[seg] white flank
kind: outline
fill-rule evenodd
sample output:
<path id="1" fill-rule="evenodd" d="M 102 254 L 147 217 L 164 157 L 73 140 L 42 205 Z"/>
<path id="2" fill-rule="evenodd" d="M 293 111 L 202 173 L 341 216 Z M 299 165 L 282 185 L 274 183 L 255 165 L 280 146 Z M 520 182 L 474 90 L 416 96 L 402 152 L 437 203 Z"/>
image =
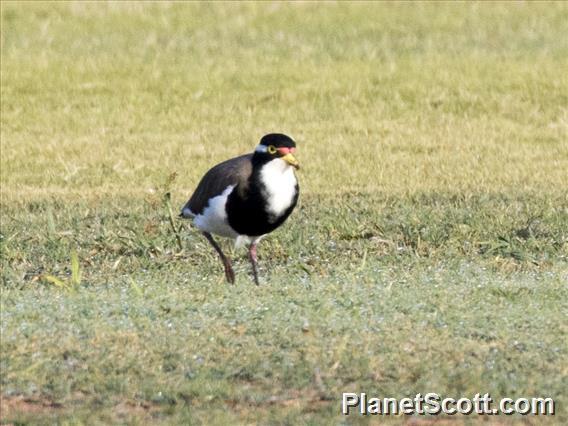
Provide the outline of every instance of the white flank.
<path id="1" fill-rule="evenodd" d="M 284 213 L 291 206 L 295 193 L 295 188 L 297 181 L 292 166 L 283 160 L 279 158 L 271 161 L 264 165 L 260 172 L 260 178 L 265 187 L 263 194 L 267 201 L 267 210 L 273 217 L 274 221 Z"/>
<path id="2" fill-rule="evenodd" d="M 239 249 L 243 247 L 248 246 L 253 242 L 257 243 L 267 234 L 256 237 L 251 237 L 244 235 L 240 235 L 236 238 L 235 243 L 235 248 Z"/>
<path id="3" fill-rule="evenodd" d="M 219 195 L 210 199 L 208 205 L 201 214 L 197 215 L 196 216 L 193 222 L 198 229 L 218 235 L 230 238 L 236 238 L 238 235 L 229 225 L 227 220 L 226 207 L 227 200 L 229 195 L 235 187 L 234 185 L 230 185 Z"/>

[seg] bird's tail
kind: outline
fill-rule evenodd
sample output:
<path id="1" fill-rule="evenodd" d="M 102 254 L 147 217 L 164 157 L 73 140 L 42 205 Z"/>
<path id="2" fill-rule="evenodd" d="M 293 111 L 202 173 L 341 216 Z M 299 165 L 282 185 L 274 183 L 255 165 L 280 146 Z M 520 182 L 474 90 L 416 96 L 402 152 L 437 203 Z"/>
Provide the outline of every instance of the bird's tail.
<path id="1" fill-rule="evenodd" d="M 191 218 L 195 217 L 195 215 L 191 210 L 188 205 L 187 203 L 182 209 L 180 214 L 179 217 L 186 218 Z"/>

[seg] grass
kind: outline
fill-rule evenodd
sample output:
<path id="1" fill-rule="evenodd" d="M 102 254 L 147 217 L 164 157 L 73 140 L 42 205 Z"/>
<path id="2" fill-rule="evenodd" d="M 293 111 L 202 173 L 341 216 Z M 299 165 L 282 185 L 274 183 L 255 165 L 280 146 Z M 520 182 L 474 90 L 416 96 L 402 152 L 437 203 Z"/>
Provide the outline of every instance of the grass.
<path id="1" fill-rule="evenodd" d="M 455 398 L 489 392 L 493 398 L 551 396 L 558 402 L 555 418 L 484 418 L 489 422 L 562 423 L 566 417 L 568 234 L 568 94 L 568 8 L 564 3 L 271 4 L 31 3 L 2 2 L 1 127 L 1 374 L 2 422 L 91 424 L 366 423 L 377 419 L 338 415 L 341 392 L 351 391 L 399 398 L 432 391 Z M 225 286 L 221 266 L 212 249 L 186 222 L 178 222 L 182 250 L 171 227 L 166 193 L 174 209 L 185 202 L 203 172 L 220 160 L 249 151 L 269 130 L 290 133 L 299 143 L 301 203 L 287 224 L 260 244 L 262 286 L 253 286 L 245 254 L 235 251 L 237 286 Z M 387 423 L 404 423 L 410 419 L 386 418 Z"/>

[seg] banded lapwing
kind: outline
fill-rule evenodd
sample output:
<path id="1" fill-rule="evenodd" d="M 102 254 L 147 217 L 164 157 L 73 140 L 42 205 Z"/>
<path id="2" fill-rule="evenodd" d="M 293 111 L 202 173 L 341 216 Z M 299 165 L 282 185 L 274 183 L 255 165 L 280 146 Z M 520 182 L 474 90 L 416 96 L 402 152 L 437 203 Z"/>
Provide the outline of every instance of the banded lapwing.
<path id="1" fill-rule="evenodd" d="M 215 166 L 204 175 L 192 196 L 182 209 L 181 217 L 192 218 L 194 226 L 200 230 L 218 253 L 224 266 L 226 279 L 234 284 L 235 278 L 231 263 L 211 234 L 235 239 L 238 246 L 248 243 L 248 253 L 255 283 L 259 285 L 257 266 L 257 243 L 267 234 L 279 227 L 288 217 L 296 205 L 300 190 L 293 168 L 299 169 L 299 163 L 293 155 L 297 144 L 289 137 L 283 134 L 274 133 L 263 136 L 252 154 L 243 155 L 223 162 Z"/>

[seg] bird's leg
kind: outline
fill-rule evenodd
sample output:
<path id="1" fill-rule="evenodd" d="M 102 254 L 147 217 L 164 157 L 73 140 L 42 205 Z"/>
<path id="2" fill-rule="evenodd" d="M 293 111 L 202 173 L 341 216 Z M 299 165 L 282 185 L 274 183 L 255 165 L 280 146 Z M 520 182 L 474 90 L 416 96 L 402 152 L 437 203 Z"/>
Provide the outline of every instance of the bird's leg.
<path id="1" fill-rule="evenodd" d="M 257 268 L 258 261 L 257 260 L 257 243 L 258 242 L 254 241 L 250 244 L 249 249 L 249 257 L 252 267 L 253 274 L 254 280 L 256 285 L 259 285 L 258 273 Z"/>
<path id="2" fill-rule="evenodd" d="M 230 260 L 227 258 L 220 247 L 213 238 L 211 234 L 207 232 L 203 232 L 203 234 L 215 249 L 219 255 L 224 266 L 225 274 L 226 278 L 229 283 L 234 284 L 235 280 L 235 277 Z"/>

